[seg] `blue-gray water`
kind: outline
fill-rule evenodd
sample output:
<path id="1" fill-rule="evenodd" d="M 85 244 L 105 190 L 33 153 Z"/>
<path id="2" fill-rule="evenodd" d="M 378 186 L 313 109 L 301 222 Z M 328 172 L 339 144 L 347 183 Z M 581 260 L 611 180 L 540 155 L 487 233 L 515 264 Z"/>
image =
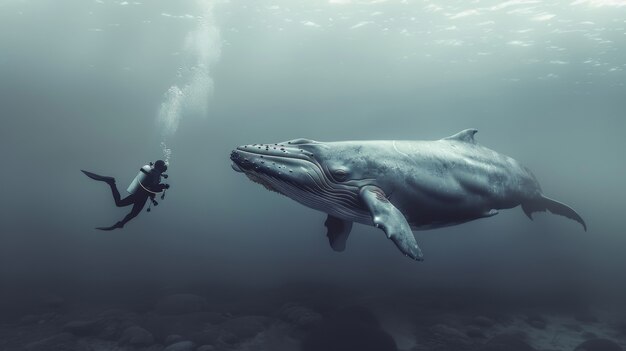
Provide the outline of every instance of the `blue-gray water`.
<path id="1" fill-rule="evenodd" d="M 0 136 L 3 200 L 0 206 L 0 307 L 3 320 L 0 349 L 13 350 L 59 332 L 62 325 L 94 306 L 121 306 L 142 316 L 151 313 L 155 301 L 172 292 L 195 293 L 210 301 L 211 308 L 236 315 L 267 314 L 288 301 L 297 301 L 327 316 L 351 304 L 372 310 L 401 350 L 435 349 L 424 342 L 425 327 L 401 333 L 384 317 L 400 311 L 419 316 L 421 303 L 434 300 L 444 305 L 460 300 L 476 315 L 487 301 L 499 301 L 502 309 L 541 308 L 571 299 L 601 313 L 616 311 L 626 303 L 624 218 L 626 127 L 626 2 L 621 0 L 503 1 L 332 0 L 328 1 L 32 1 L 0 0 Z M 229 153 L 235 146 L 305 137 L 325 141 L 363 139 L 438 139 L 470 127 L 479 129 L 478 142 L 517 159 L 534 171 L 546 194 L 573 206 L 589 224 L 586 234 L 574 221 L 543 213 L 530 222 L 519 208 L 503 211 L 498 216 L 438 230 L 415 232 L 427 260 L 421 264 L 405 259 L 377 228 L 356 225 L 344 253 L 330 250 L 323 225 L 326 216 L 266 190 L 230 169 Z M 144 163 L 164 157 L 162 146 L 171 150 L 169 180 L 172 188 L 159 206 L 130 222 L 123 230 L 102 233 L 92 228 L 114 224 L 129 210 L 115 208 L 106 186 L 86 178 L 79 169 L 114 176 L 123 190 Z M 42 315 L 41 296 L 56 296 L 64 302 L 39 334 L 29 334 L 32 324 L 14 322 L 27 314 Z M 625 344 L 626 316 L 610 316 L 590 332 Z M 538 349 L 568 350 L 589 336 L 543 338 L 527 332 L 528 342 Z M 268 347 L 274 350 L 298 349 L 307 332 L 296 332 L 287 345 Z M 495 332 L 482 339 L 470 339 L 473 350 L 482 347 Z M 256 348 L 238 343 L 216 345 L 244 350 Z M 561 335 L 555 321 L 548 328 L 550 335 Z M 7 337 L 20 327 L 24 337 Z M 158 345 L 166 343 L 152 330 Z M 256 350 L 269 348 L 257 340 Z"/>

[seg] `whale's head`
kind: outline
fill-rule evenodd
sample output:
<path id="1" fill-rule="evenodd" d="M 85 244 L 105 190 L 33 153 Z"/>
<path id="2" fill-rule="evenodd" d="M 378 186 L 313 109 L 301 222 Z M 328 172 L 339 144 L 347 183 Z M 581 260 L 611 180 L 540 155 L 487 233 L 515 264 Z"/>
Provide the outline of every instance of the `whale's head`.
<path id="1" fill-rule="evenodd" d="M 264 186 L 269 190 L 277 192 L 307 206 L 347 220 L 367 222 L 370 216 L 359 199 L 359 191 L 362 186 L 372 182 L 362 171 L 369 168 L 357 167 L 360 158 L 354 156 L 359 151 L 347 143 L 326 143 L 305 139 L 295 139 L 289 141 L 271 144 L 255 144 L 239 146 L 231 154 L 232 166 L 234 170 L 245 173 L 251 180 Z"/>

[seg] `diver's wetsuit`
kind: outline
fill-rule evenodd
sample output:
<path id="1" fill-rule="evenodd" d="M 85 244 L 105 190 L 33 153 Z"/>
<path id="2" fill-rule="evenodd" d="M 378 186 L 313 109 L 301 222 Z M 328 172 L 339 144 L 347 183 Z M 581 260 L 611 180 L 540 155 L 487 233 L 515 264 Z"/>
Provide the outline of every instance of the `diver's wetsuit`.
<path id="1" fill-rule="evenodd" d="M 150 179 L 148 183 L 153 185 L 148 189 L 155 192 L 153 193 L 147 191 L 143 186 L 134 193 L 122 199 L 119 190 L 117 189 L 115 179 L 112 177 L 102 176 L 89 172 L 83 170 L 82 172 L 89 177 L 95 180 L 107 182 L 106 183 L 110 186 L 115 203 L 117 207 L 124 207 L 133 205 L 131 212 L 126 215 L 122 220 L 109 227 L 99 227 L 95 229 L 108 231 L 123 227 L 126 223 L 138 215 L 145 206 L 147 200 L 154 197 L 156 193 L 160 192 L 169 187 L 168 185 L 160 183 L 160 175 L 155 176 L 158 179 Z"/>

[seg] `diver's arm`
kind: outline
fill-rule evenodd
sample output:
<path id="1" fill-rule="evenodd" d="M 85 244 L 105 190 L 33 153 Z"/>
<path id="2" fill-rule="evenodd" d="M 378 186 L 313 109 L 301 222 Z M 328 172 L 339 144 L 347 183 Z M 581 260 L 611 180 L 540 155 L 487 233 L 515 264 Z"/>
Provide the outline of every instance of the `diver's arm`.
<path id="1" fill-rule="evenodd" d="M 170 187 L 170 185 L 169 184 L 165 184 L 159 183 L 157 186 L 157 187 L 159 190 L 159 192 L 164 190 L 165 189 L 169 189 Z"/>

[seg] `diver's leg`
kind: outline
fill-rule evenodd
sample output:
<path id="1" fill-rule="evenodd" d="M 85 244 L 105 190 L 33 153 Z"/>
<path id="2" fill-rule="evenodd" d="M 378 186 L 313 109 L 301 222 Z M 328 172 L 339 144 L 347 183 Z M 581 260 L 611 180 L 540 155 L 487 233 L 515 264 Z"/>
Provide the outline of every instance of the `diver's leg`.
<path id="1" fill-rule="evenodd" d="M 135 194 L 132 194 L 123 199 L 120 200 L 120 196 L 119 193 L 115 187 L 115 191 L 113 186 L 112 186 L 112 190 L 114 193 L 114 197 L 116 202 L 116 206 L 119 207 L 123 207 L 128 206 L 135 203 L 137 200 Z M 117 192 L 117 198 L 116 196 L 115 192 L 116 194 Z"/>
<path id="2" fill-rule="evenodd" d="M 129 221 L 135 217 L 141 212 L 144 207 L 146 202 L 148 199 L 148 197 L 140 197 L 142 198 L 137 198 L 134 204 L 130 213 L 128 213 L 120 223 L 122 227 Z"/>
<path id="3" fill-rule="evenodd" d="M 92 179 L 105 182 L 110 186 L 112 193 L 116 206 L 121 207 L 127 206 L 133 203 L 135 199 L 131 199 L 132 195 L 122 200 L 118 188 L 117 190 L 115 178 L 111 177 L 98 175 L 94 173 L 82 170 L 81 171 L 87 176 Z"/>
<path id="4" fill-rule="evenodd" d="M 114 200 L 117 207 L 121 207 L 129 205 L 131 203 L 124 204 L 121 199 L 121 196 L 118 189 L 117 188 L 114 180 L 111 182 L 107 182 L 109 185 L 111 189 Z M 128 197 L 123 200 L 126 200 L 132 196 L 128 196 Z"/>
<path id="5" fill-rule="evenodd" d="M 127 200 L 131 198 L 134 200 L 133 205 L 131 212 L 126 215 L 123 220 L 120 221 L 110 227 L 100 227 L 95 229 L 107 231 L 113 230 L 118 228 L 122 228 L 126 223 L 138 215 L 144 207 L 148 197 L 137 197 L 132 195 L 122 200 L 123 201 Z"/>

